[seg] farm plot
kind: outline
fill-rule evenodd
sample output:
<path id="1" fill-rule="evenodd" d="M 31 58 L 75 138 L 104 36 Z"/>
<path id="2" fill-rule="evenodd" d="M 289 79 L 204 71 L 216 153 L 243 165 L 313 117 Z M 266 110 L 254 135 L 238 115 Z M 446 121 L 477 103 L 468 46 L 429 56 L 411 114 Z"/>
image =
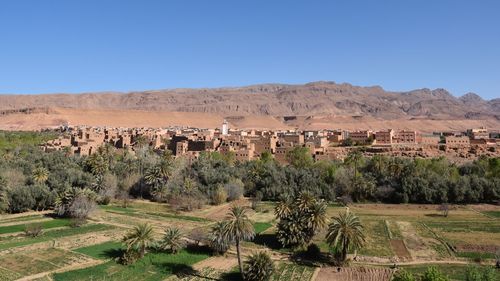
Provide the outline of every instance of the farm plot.
<path id="1" fill-rule="evenodd" d="M 430 231 L 418 223 L 414 222 L 398 221 L 397 223 L 399 228 L 401 231 L 404 242 L 408 251 L 413 258 L 427 260 L 434 259 L 438 257 L 449 257 L 446 249 L 442 243 L 436 239 Z"/>
<path id="2" fill-rule="evenodd" d="M 457 252 L 458 256 L 471 257 L 479 256 L 480 254 L 484 254 L 488 257 L 493 258 L 494 253 L 500 248 L 500 222 L 495 220 L 475 221 L 474 223 L 467 221 L 445 221 L 438 223 L 427 223 L 425 224 L 441 237 Z"/>
<path id="3" fill-rule="evenodd" d="M 203 252 L 195 252 L 183 250 L 174 255 L 163 253 L 149 253 L 142 259 L 131 265 L 121 265 L 114 261 L 110 261 L 96 266 L 60 273 L 53 274 L 53 280 L 92 280 L 96 281 L 101 280 L 112 281 L 131 280 L 136 281 L 143 280 L 152 281 L 163 280 L 172 274 L 191 268 L 191 265 L 204 259 L 208 258 L 208 254 Z"/>
<path id="4" fill-rule="evenodd" d="M 403 269 L 416 275 L 421 275 L 427 270 L 430 265 L 435 267 L 444 274 L 448 276 L 452 280 L 465 280 L 467 268 L 472 265 L 460 264 L 419 264 L 421 265 L 402 266 Z M 496 270 L 496 279 L 500 281 L 500 272 Z"/>
<path id="5" fill-rule="evenodd" d="M 70 225 L 71 221 L 68 219 L 50 219 L 45 221 L 41 221 L 37 223 L 43 228 L 41 229 L 46 229 L 62 227 L 66 227 Z M 0 234 L 7 234 L 11 233 L 22 232 L 25 228 L 27 224 L 31 224 L 30 223 L 23 223 L 5 226 L 0 226 Z"/>
<path id="6" fill-rule="evenodd" d="M 167 227 L 176 227 L 184 231 L 188 231 L 193 229 L 205 225 L 207 225 L 211 222 L 203 221 L 199 221 L 176 219 L 159 215 L 151 215 L 143 213 L 129 213 L 129 214 L 107 211 L 94 217 L 104 223 L 115 225 L 119 225 L 130 228 L 135 226 L 141 223 L 149 223 L 159 230 L 161 231 Z"/>
<path id="7" fill-rule="evenodd" d="M 61 268 L 70 266 L 76 264 L 89 262 L 93 259 L 81 254 L 54 248 L 49 249 L 33 250 L 19 253 L 0 256 L 0 262 L 1 266 L 4 270 L 0 272 L 0 280 L 15 280 L 15 279 L 40 273 L 52 271 Z"/>
<path id="8" fill-rule="evenodd" d="M 361 221 L 365 227 L 366 242 L 366 246 L 362 248 L 359 252 L 360 255 L 371 256 L 386 257 L 390 257 L 395 256 L 391 248 L 390 240 L 383 220 L 365 220 L 367 219 Z"/>
<path id="9" fill-rule="evenodd" d="M 321 269 L 317 276 L 316 281 L 390 281 L 393 273 L 391 269 L 385 268 L 363 267 L 352 267 L 344 268 L 330 267 L 326 267 Z"/>
<path id="10" fill-rule="evenodd" d="M 37 243 L 59 241 L 64 238 L 67 237 L 85 234 L 88 233 L 98 233 L 104 231 L 116 229 L 116 227 L 108 225 L 100 224 L 87 224 L 77 228 L 68 228 L 56 230 L 51 230 L 43 232 L 41 236 L 32 238 L 32 237 L 21 236 L 15 237 L 14 236 L 6 238 L 0 240 L 0 252 L 9 249 L 17 247 L 28 246 Z"/>
<path id="11" fill-rule="evenodd" d="M 16 224 L 20 222 L 32 221 L 47 218 L 42 215 L 38 214 L 33 214 L 35 215 L 17 216 L 6 216 L 4 217 L 0 216 L 0 226 L 3 226 L 12 224 Z"/>
<path id="12" fill-rule="evenodd" d="M 272 277 L 270 281 L 306 281 L 311 280 L 312 277 L 316 268 L 307 266 L 289 263 L 282 262 L 277 265 L 275 269 L 275 272 Z"/>

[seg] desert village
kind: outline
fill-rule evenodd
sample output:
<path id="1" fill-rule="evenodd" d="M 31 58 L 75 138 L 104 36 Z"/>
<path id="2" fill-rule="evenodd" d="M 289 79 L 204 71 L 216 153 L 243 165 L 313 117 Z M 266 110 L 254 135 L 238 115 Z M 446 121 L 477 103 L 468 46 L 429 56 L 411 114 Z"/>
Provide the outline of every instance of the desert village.
<path id="1" fill-rule="evenodd" d="M 175 156 L 182 156 L 194 159 L 203 151 L 211 152 L 217 151 L 223 154 L 231 153 L 236 161 L 256 160 L 264 152 L 270 152 L 279 163 L 287 163 L 287 153 L 295 147 L 299 146 L 308 148 L 315 161 L 342 159 L 351 151 L 362 148 L 362 152 L 367 156 L 381 154 L 390 156 L 423 157 L 423 158 L 444 156 L 459 160 L 474 159 L 481 155 L 490 156 L 500 156 L 500 133 L 496 131 L 489 131 L 485 128 L 470 129 L 465 132 L 435 132 L 431 134 L 423 134 L 417 131 L 397 130 L 390 129 L 378 131 L 364 130 L 357 131 L 335 130 L 284 130 L 280 131 L 260 130 L 248 130 L 230 129 L 228 123 L 225 119 L 220 129 L 205 129 L 185 127 L 150 128 L 119 128 L 76 126 L 62 126 L 57 130 L 63 133 L 60 137 L 43 144 L 44 151 L 65 150 L 69 154 L 90 155 L 100 146 L 108 144 L 116 148 L 133 151 L 139 145 L 149 144 L 153 149 L 170 149 Z"/>

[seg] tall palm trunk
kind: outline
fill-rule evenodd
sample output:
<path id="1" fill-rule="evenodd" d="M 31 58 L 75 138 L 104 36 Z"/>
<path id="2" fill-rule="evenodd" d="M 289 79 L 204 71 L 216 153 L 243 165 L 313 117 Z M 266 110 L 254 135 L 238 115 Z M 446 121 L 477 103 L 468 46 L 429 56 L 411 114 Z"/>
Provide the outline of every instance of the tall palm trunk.
<path id="1" fill-rule="evenodd" d="M 242 279 L 244 279 L 243 264 L 242 266 L 240 251 L 240 243 L 239 239 L 236 239 L 237 256 L 238 260 L 239 267 L 241 276 L 242 276 Z"/>
<path id="2" fill-rule="evenodd" d="M 145 245 L 141 246 L 140 253 L 140 258 L 143 258 L 145 255 L 145 246 L 143 246 Z"/>

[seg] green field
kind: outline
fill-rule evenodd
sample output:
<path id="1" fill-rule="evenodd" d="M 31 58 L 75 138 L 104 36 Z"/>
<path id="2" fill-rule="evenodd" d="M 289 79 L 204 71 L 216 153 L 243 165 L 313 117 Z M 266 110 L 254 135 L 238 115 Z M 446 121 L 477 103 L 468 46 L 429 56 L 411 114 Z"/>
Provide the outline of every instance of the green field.
<path id="1" fill-rule="evenodd" d="M 440 264 L 438 265 L 432 265 L 444 274 L 448 276 L 452 280 L 461 280 L 459 281 L 465 280 L 467 268 L 471 265 L 464 265 L 444 264 Z M 400 267 L 410 272 L 419 275 L 423 274 L 427 269 L 431 265 L 427 265 L 423 265 L 413 266 L 404 266 Z M 500 272 L 497 270 L 496 272 L 497 280 L 500 280 Z"/>
<path id="2" fill-rule="evenodd" d="M 207 253 L 188 252 L 187 250 L 183 250 L 175 255 L 163 253 L 148 253 L 144 258 L 129 266 L 119 264 L 114 261 L 110 261 L 103 264 L 83 269 L 54 274 L 53 276 L 54 280 L 66 281 L 83 280 L 92 280 L 96 281 L 113 280 L 119 281 L 124 280 L 137 280 L 158 281 L 163 280 L 170 275 L 190 268 L 191 265 L 209 257 Z"/>
<path id="3" fill-rule="evenodd" d="M 46 229 L 69 226 L 71 224 L 71 220 L 69 219 L 53 219 L 53 220 L 37 222 L 35 223 L 23 224 L 19 224 L 7 226 L 0 226 L 0 234 L 5 234 L 10 233 L 21 232 L 25 229 L 27 225 L 32 224 L 36 224 L 41 225 L 42 229 Z"/>
<path id="4" fill-rule="evenodd" d="M 261 233 L 265 231 L 271 227 L 272 227 L 272 224 L 263 222 L 256 222 L 253 224 L 255 229 L 255 233 L 257 234 Z"/>
<path id="5" fill-rule="evenodd" d="M 21 239 L 8 239 L 0 240 L 0 250 L 8 249 L 15 247 L 24 246 L 36 243 L 49 241 L 64 237 L 82 234 L 88 233 L 92 233 L 101 231 L 110 230 L 117 227 L 101 224 L 88 224 L 77 228 L 70 228 L 58 230 L 54 230 L 46 231 L 39 236 L 34 238 L 29 237 Z"/>
<path id="6" fill-rule="evenodd" d="M 80 253 L 99 259 L 109 259 L 117 256 L 115 255 L 120 252 L 123 248 L 123 244 L 121 242 L 109 241 L 111 242 L 107 242 L 86 247 L 75 249 L 73 251 Z"/>

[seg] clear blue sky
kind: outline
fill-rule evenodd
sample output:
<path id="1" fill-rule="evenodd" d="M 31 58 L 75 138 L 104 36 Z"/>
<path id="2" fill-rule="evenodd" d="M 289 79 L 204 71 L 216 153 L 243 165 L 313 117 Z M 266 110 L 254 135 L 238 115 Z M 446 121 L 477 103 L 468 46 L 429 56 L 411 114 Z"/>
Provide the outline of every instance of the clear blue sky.
<path id="1" fill-rule="evenodd" d="M 133 1 L 117 0 L 32 0 L 2 0 L 0 6 L 0 93 L 37 93 L 103 91 L 111 90 L 124 91 L 186 87 L 236 86 L 267 82 L 298 83 L 321 80 L 328 80 L 359 85 L 380 85 L 389 90 L 408 90 L 418 88 L 447 88 L 457 97 L 471 90 L 488 99 L 500 97 L 500 0 L 394 0 L 338 1 L 210 0 Z"/>

